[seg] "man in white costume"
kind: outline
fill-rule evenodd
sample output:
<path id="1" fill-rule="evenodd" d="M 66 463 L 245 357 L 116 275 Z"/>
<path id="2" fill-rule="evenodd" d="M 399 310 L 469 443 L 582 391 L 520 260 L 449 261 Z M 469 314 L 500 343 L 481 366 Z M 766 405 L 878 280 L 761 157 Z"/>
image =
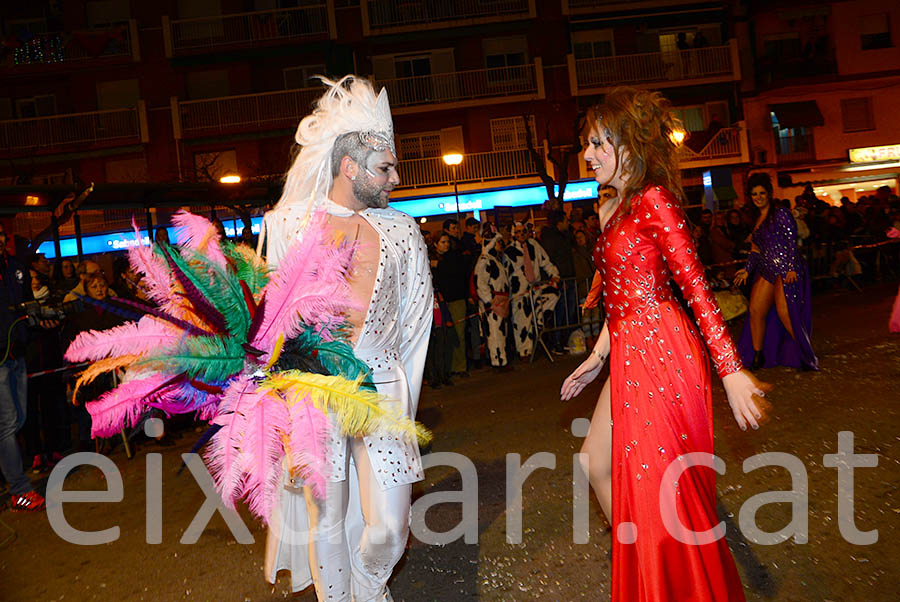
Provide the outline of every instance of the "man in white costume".
<path id="1" fill-rule="evenodd" d="M 349 75 L 338 82 L 323 80 L 328 89 L 310 115 L 301 120 L 295 138 L 301 149 L 288 173 L 280 202 L 264 218 L 259 248 L 271 265 L 277 265 L 295 239 L 300 237 L 312 211 L 324 209 L 335 234 L 360 243 L 350 284 L 360 308 L 348 315 L 355 354 L 371 368 L 376 389 L 409 418 L 415 418 L 432 319 L 432 285 L 426 247 L 417 224 L 410 216 L 388 207 L 388 196 L 399 181 L 391 115 L 385 90 L 377 98 L 369 81 Z M 316 499 L 301 481 L 285 475 L 280 501 L 270 525 L 266 557 L 266 577 L 274 583 L 278 570 L 290 569 L 294 592 L 314 583 L 318 600 L 363 602 L 392 600 L 386 583 L 404 551 L 408 537 L 411 484 L 424 478 L 417 442 L 377 433 L 361 438 L 333 436 L 329 442 L 330 476 L 323 499 Z"/>

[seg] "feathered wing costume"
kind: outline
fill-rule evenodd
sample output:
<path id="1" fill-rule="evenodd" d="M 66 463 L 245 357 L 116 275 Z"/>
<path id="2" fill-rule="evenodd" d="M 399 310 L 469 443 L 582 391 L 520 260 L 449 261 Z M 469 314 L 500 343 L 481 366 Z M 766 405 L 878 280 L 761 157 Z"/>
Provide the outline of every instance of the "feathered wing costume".
<path id="1" fill-rule="evenodd" d="M 273 273 L 250 248 L 220 240 L 211 222 L 186 212 L 174 216 L 181 246 L 134 246 L 128 253 L 133 267 L 142 274 L 155 307 L 118 299 L 141 315 L 139 319 L 103 332 L 91 331 L 80 334 L 65 353 L 68 361 L 93 363 L 79 378 L 78 387 L 107 371 L 127 367 L 127 376 L 118 387 L 87 404 L 96 436 L 110 436 L 125 425 L 133 426 L 147 410 L 154 407 L 167 413 L 194 413 L 211 422 L 216 429 L 205 456 L 223 501 L 231 508 L 239 498 L 246 498 L 252 512 L 267 522 L 277 501 L 283 463 L 319 493 L 328 475 L 325 444 L 333 424 L 344 434 L 358 436 L 377 431 L 424 439 L 428 432 L 407 418 L 385 409 L 371 381 L 371 369 L 356 357 L 348 343 L 343 315 L 353 306 L 347 279 L 355 249 L 354 244 L 333 242 L 325 226 L 324 211 L 310 213 L 303 237 L 288 247 L 282 261 Z"/>

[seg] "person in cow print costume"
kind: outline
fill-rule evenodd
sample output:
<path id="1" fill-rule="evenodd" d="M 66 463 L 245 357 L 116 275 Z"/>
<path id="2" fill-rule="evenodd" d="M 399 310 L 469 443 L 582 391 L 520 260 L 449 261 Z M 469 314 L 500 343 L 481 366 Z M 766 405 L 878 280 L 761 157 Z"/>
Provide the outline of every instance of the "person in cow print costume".
<path id="1" fill-rule="evenodd" d="M 557 286 L 559 279 L 559 271 L 538 241 L 529 237 L 525 224 L 516 221 L 514 225 L 514 240 L 505 250 L 508 268 L 512 319 L 516 349 L 521 359 L 528 359 L 532 355 L 538 331 L 543 325 L 545 313 L 553 310 L 559 298 Z M 533 295 L 528 294 L 529 286 L 534 287 Z"/>
<path id="2" fill-rule="evenodd" d="M 507 361 L 506 344 L 509 328 L 510 290 L 505 256 L 503 252 L 503 240 L 501 234 L 486 233 L 481 254 L 476 263 L 473 275 L 473 282 L 479 303 L 479 312 L 482 316 L 487 334 L 486 344 L 491 363 L 495 370 L 505 371 L 509 369 Z"/>

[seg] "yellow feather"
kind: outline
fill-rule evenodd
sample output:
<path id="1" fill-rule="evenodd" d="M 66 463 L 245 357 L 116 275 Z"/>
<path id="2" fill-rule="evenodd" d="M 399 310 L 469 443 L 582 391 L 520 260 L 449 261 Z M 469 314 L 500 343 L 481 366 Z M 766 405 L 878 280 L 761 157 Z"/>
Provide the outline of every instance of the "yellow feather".
<path id="1" fill-rule="evenodd" d="M 278 391 L 290 405 L 300 402 L 309 402 L 322 411 L 334 416 L 336 424 L 344 435 L 361 436 L 380 431 L 399 436 L 414 437 L 424 444 L 431 440 L 431 434 L 421 425 L 395 411 L 390 411 L 381 405 L 387 400 L 374 391 L 360 388 L 361 380 L 352 381 L 338 376 L 321 375 L 294 370 L 290 370 L 271 375 L 260 384 L 261 388 Z"/>
<path id="2" fill-rule="evenodd" d="M 278 360 L 282 351 L 283 347 L 284 339 L 284 334 L 282 333 L 277 336 L 275 345 L 269 361 L 265 368 L 265 370 L 267 373 Z"/>
<path id="3" fill-rule="evenodd" d="M 77 395 L 80 388 L 85 385 L 89 384 L 102 374 L 116 369 L 130 365 L 138 360 L 141 356 L 130 354 L 116 357 L 107 358 L 94 362 L 80 374 L 75 384 L 73 392 L 73 399 L 77 400 Z"/>

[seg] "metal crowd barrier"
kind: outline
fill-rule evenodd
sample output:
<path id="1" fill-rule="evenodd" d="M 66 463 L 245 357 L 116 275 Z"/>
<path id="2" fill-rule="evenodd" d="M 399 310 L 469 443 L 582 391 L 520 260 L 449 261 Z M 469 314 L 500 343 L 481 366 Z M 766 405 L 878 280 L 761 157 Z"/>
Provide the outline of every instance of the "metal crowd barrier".
<path id="1" fill-rule="evenodd" d="M 560 337 L 555 339 L 557 344 L 565 338 L 563 346 L 567 346 L 569 335 L 578 328 L 584 332 L 585 339 L 599 335 L 603 325 L 603 313 L 602 306 L 585 311 L 582 307 L 591 287 L 592 279 L 578 279 L 574 277 L 560 279 L 557 285 L 559 296 L 556 306 L 551 315 L 545 317 L 542 328 L 538 328 L 536 311 L 532 313 L 535 321 L 536 343 L 530 359 L 532 362 L 540 345 L 549 360 L 553 363 L 553 356 L 544 339 L 544 335 L 548 335 L 552 339 Z M 547 283 L 528 289 L 532 295 L 532 307 L 535 307 L 534 292 L 543 288 Z"/>

